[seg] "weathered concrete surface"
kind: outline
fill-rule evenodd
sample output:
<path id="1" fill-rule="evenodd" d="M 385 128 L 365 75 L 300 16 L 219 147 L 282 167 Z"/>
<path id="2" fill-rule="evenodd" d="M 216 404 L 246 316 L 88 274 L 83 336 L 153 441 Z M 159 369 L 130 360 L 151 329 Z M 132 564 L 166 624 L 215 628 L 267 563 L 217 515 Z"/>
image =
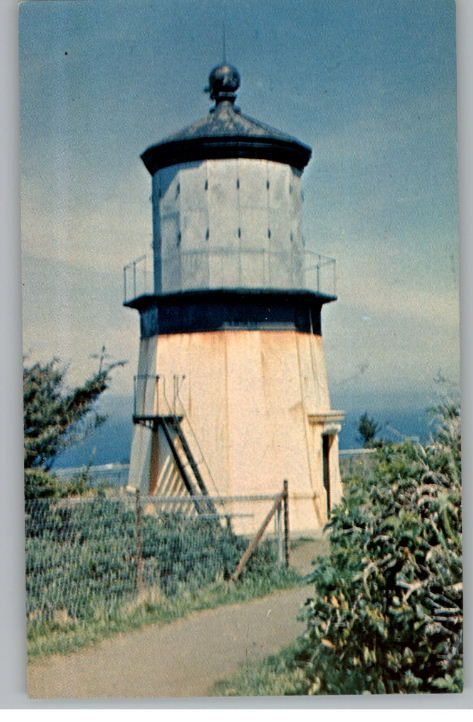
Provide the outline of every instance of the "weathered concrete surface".
<path id="1" fill-rule="evenodd" d="M 233 674 L 244 662 L 262 659 L 290 643 L 304 628 L 297 619 L 298 610 L 310 593 L 310 589 L 296 588 L 243 604 L 227 606 L 194 614 L 189 617 L 164 626 L 153 625 L 106 641 L 95 647 L 66 656 L 54 656 L 29 665 L 28 690 L 31 698 L 166 697 L 208 696 L 216 682 Z"/>
<path id="2" fill-rule="evenodd" d="M 170 413 L 170 407 L 184 417 L 183 428 L 196 459 L 204 458 L 212 474 L 210 479 L 204 463 L 201 469 L 210 494 L 230 495 L 277 494 L 281 489 L 284 478 L 289 481 L 290 507 L 290 526 L 293 531 L 306 532 L 323 527 L 327 519 L 327 497 L 323 479 L 322 435 L 332 423 L 322 336 L 291 331 L 227 331 L 166 335 L 141 340 L 139 374 L 160 375 L 159 384 L 152 381 L 142 388 L 138 404 L 140 413 Z M 162 434 L 152 440 L 153 431 L 136 426 L 130 469 L 130 484 L 161 495 L 177 494 L 182 483 Z M 330 452 L 331 499 L 334 504 L 341 495 L 337 440 L 335 436 Z M 263 506 L 233 511 L 255 513 L 237 530 L 243 533 L 256 531 L 268 508 Z M 174 374 L 180 375 L 179 396 L 174 393 Z M 156 454 L 151 463 L 153 440 Z"/>
<path id="3" fill-rule="evenodd" d="M 153 208 L 156 291 L 169 292 L 196 288 L 247 287 L 265 288 L 270 284 L 263 253 L 271 251 L 271 281 L 274 288 L 304 287 L 304 277 L 302 269 L 298 275 L 293 268 L 289 269 L 284 253 L 304 251 L 302 235 L 302 184 L 300 172 L 286 164 L 265 160 L 239 158 L 184 163 L 161 169 L 153 177 Z"/>

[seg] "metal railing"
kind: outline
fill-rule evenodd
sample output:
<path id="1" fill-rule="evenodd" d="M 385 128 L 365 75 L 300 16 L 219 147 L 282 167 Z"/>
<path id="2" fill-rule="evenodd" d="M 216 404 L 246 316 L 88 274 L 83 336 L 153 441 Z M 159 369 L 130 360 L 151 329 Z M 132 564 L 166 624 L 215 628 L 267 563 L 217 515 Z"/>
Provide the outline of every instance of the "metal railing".
<path id="1" fill-rule="evenodd" d="M 160 375 L 138 374 L 133 377 L 134 386 L 133 409 L 133 417 L 140 417 L 157 415 L 163 407 L 162 398 L 160 403 L 158 397 L 158 388 L 163 389 L 163 381 L 159 385 Z"/>
<path id="2" fill-rule="evenodd" d="M 124 302 L 128 303 L 141 296 L 186 291 L 213 289 L 245 289 L 296 290 L 316 292 L 334 297 L 336 293 L 336 260 L 311 251 L 275 251 L 225 248 L 221 249 L 188 250 L 166 255 L 161 258 L 159 277 L 154 278 L 152 258 L 143 256 L 124 266 Z"/>
<path id="3" fill-rule="evenodd" d="M 134 377 L 134 388 L 133 417 L 135 422 L 140 423 L 153 420 L 158 416 L 165 416 L 176 417 L 182 426 L 192 453 L 199 468 L 204 471 L 206 484 L 211 486 L 211 493 L 219 493 L 217 485 L 184 403 L 179 395 L 180 386 L 186 377 L 182 375 L 174 374 L 172 379 L 173 385 L 172 390 L 169 382 L 166 389 L 166 377 L 157 375 L 139 374 Z"/>
<path id="4" fill-rule="evenodd" d="M 124 266 L 123 271 L 123 281 L 124 303 L 132 300 L 144 295 L 152 295 L 154 292 L 154 274 L 152 268 L 152 258 L 148 259 L 147 255 L 143 255 Z"/>
<path id="5" fill-rule="evenodd" d="M 187 416 L 184 404 L 179 395 L 180 384 L 186 379 L 185 375 L 173 374 L 172 378 L 160 375 L 146 374 L 138 374 L 134 376 L 134 387 L 133 416 L 162 415 Z"/>

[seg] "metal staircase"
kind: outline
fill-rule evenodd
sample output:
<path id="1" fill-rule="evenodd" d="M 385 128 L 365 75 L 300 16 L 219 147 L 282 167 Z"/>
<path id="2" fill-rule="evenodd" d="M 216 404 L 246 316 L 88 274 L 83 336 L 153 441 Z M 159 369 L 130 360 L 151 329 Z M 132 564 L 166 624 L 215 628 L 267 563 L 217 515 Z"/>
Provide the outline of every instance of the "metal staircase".
<path id="1" fill-rule="evenodd" d="M 187 491 L 191 497 L 209 497 L 209 492 L 196 459 L 189 444 L 181 424 L 184 417 L 173 412 L 166 398 L 165 393 L 163 394 L 169 413 L 163 415 L 155 408 L 154 397 L 153 393 L 153 408 L 151 412 L 146 409 L 137 414 L 137 391 L 140 380 L 147 381 L 152 378 L 157 386 L 160 377 L 135 376 L 135 400 L 133 418 L 133 423 L 143 425 L 156 433 L 161 428 L 180 476 Z M 212 515 L 218 515 L 217 509 L 210 498 L 204 502 L 196 499 L 194 503 L 196 510 L 199 514 L 207 513 Z"/>

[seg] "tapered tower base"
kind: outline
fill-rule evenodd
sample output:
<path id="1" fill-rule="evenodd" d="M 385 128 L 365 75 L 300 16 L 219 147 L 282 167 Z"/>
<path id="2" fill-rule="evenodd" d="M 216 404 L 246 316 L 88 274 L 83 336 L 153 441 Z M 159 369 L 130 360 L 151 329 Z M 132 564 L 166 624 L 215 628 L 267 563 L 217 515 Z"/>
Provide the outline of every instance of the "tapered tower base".
<path id="1" fill-rule="evenodd" d="M 291 531 L 310 532 L 319 529 L 326 523 L 330 507 L 341 498 L 341 486 L 338 462 L 338 435 L 342 414 L 331 410 L 328 390 L 322 336 L 291 330 L 285 331 L 226 330 L 213 332 L 175 333 L 141 339 L 135 413 L 143 419 L 177 414 L 210 495 L 232 496 L 279 493 L 286 478 L 289 482 Z M 131 456 L 130 483 L 148 493 L 168 496 L 188 493 L 163 428 L 157 425 L 136 424 Z M 240 531 L 252 532 L 260 522 L 259 512 L 254 517 L 239 521 Z"/>

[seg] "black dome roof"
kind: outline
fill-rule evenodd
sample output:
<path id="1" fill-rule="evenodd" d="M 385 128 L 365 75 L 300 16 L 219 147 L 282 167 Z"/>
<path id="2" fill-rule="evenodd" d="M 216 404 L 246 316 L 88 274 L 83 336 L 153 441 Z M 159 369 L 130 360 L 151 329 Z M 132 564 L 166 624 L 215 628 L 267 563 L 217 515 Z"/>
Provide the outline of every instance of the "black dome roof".
<path id="1" fill-rule="evenodd" d="M 209 94 L 216 104 L 210 111 L 208 115 L 147 149 L 141 157 L 148 170 L 152 175 L 161 168 L 176 164 L 200 160 L 244 157 L 269 160 L 285 163 L 301 170 L 307 165 L 311 155 L 311 148 L 296 139 L 243 114 L 234 105 L 240 78 L 237 70 L 232 66 L 225 64 L 213 69 L 209 77 Z"/>

